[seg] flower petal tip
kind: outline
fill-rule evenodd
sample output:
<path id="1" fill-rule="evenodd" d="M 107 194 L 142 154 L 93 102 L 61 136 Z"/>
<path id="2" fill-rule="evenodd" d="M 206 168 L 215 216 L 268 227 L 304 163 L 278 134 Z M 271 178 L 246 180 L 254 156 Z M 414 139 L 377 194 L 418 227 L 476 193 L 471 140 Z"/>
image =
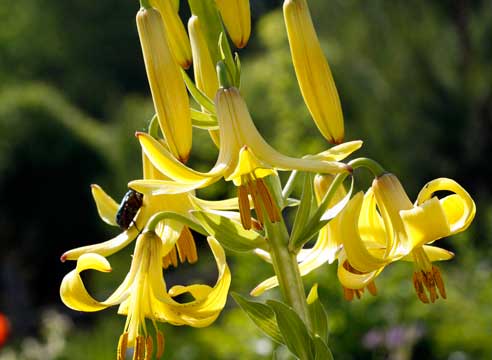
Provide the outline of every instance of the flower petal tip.
<path id="1" fill-rule="evenodd" d="M 65 253 L 60 257 L 60 260 L 63 264 L 67 259 L 67 254 Z"/>

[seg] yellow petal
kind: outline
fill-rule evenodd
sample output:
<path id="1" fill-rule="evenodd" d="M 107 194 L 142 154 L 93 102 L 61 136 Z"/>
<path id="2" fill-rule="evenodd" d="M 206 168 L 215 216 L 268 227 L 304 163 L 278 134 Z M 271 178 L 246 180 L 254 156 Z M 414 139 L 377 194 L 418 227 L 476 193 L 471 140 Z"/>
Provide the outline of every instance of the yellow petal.
<path id="1" fill-rule="evenodd" d="M 271 175 L 277 175 L 276 171 L 255 156 L 255 154 L 245 145 L 240 151 L 239 156 L 239 160 L 235 169 L 226 179 L 228 181 L 232 180 L 237 187 L 243 184 L 242 177 L 245 175 L 254 175 L 254 177 L 258 179 Z"/>
<path id="2" fill-rule="evenodd" d="M 417 197 L 417 204 L 421 204 L 430 199 L 436 191 L 449 191 L 454 193 L 458 196 L 447 197 L 442 200 L 443 209 L 450 224 L 451 233 L 455 234 L 460 232 L 466 230 L 473 220 L 476 212 L 476 207 L 474 201 L 466 190 L 456 182 L 454 180 L 446 178 L 438 178 L 426 184 Z"/>
<path id="3" fill-rule="evenodd" d="M 350 155 L 354 152 L 361 148 L 363 141 L 359 140 L 354 141 L 346 142 L 335 146 L 323 152 L 313 155 L 306 156 L 305 158 L 317 160 L 334 161 L 339 161 L 344 159 Z"/>
<path id="4" fill-rule="evenodd" d="M 377 257 L 370 253 L 366 245 L 361 238 L 358 227 L 358 221 L 363 200 L 363 193 L 359 192 L 351 199 L 347 206 L 341 214 L 340 231 L 341 237 L 343 240 L 343 245 L 350 265 L 359 271 L 364 273 L 368 273 L 376 270 L 387 264 L 389 260 L 379 257 Z"/>
<path id="5" fill-rule="evenodd" d="M 159 196 L 160 195 L 170 195 L 186 193 L 198 188 L 205 186 L 209 181 L 209 179 L 206 179 L 201 182 L 187 183 L 179 183 L 174 181 L 164 180 L 158 180 L 151 179 L 147 180 L 135 180 L 128 183 L 129 187 L 145 195 Z"/>
<path id="6" fill-rule="evenodd" d="M 103 272 L 110 272 L 111 268 L 109 262 L 104 257 L 97 254 L 84 254 L 78 260 L 76 269 L 67 274 L 62 281 L 60 289 L 60 296 L 65 305 L 70 308 L 76 310 L 89 312 L 102 310 L 108 306 L 96 300 L 90 296 L 85 287 L 79 274 L 85 270 L 91 269 Z"/>
<path id="7" fill-rule="evenodd" d="M 130 228 L 120 234 L 114 238 L 105 242 L 100 243 L 81 247 L 70 250 L 64 253 L 61 258 L 62 261 L 69 260 L 75 260 L 84 254 L 93 253 L 106 257 L 111 255 L 117 252 L 125 247 L 136 238 L 138 234 L 138 230 L 134 227 L 130 227 Z"/>
<path id="8" fill-rule="evenodd" d="M 245 47 L 249 39 L 251 30 L 251 20 L 249 0 L 216 0 L 216 3 L 229 35 L 231 39 L 238 48 L 242 48 Z"/>
<path id="9" fill-rule="evenodd" d="M 337 271 L 337 275 L 340 282 L 344 287 L 351 289 L 362 289 L 369 285 L 379 274 L 383 269 L 383 268 L 373 271 L 367 273 L 359 274 L 350 271 L 345 268 L 343 264 L 346 258 L 342 253 L 339 259 Z"/>
<path id="10" fill-rule="evenodd" d="M 103 221 L 110 225 L 118 226 L 115 220 L 119 205 L 97 184 L 91 184 L 91 190 L 99 215 Z"/>
<path id="11" fill-rule="evenodd" d="M 216 174 L 204 173 L 198 172 L 187 167 L 179 161 L 156 140 L 151 136 L 145 133 L 137 133 L 138 140 L 139 140 L 143 150 L 155 167 L 162 173 L 168 176 L 172 179 L 179 182 L 188 183 L 186 184 L 194 183 L 198 186 L 205 180 L 213 181 L 217 175 Z"/>
<path id="12" fill-rule="evenodd" d="M 409 210 L 403 210 L 399 212 L 402 219 L 409 241 L 409 246 L 408 251 L 446 236 L 450 235 L 451 231 L 445 214 L 439 200 L 435 197 L 426 201 L 419 206 L 415 206 Z"/>
<path id="13" fill-rule="evenodd" d="M 384 223 L 378 211 L 375 197 L 372 188 L 369 188 L 367 192 L 365 193 L 358 224 L 361 237 L 366 243 L 370 243 L 379 244 L 379 247 L 386 248 L 390 242 L 387 237 L 388 235 L 385 230 Z"/>
<path id="14" fill-rule="evenodd" d="M 447 250 L 434 246 L 425 245 L 422 247 L 424 251 L 428 258 L 431 262 L 436 261 L 443 261 L 452 259 L 454 257 L 454 253 L 451 252 Z M 414 257 L 411 253 L 406 256 L 402 258 L 402 260 L 407 261 L 414 262 Z"/>
<path id="15" fill-rule="evenodd" d="M 218 316 L 225 305 L 230 284 L 231 278 L 230 270 L 227 265 L 224 251 L 218 242 L 209 236 L 208 241 L 217 264 L 218 276 L 217 282 L 213 288 L 207 286 L 193 285 L 186 287 L 175 287 L 172 291 L 176 294 L 182 294 L 188 292 L 195 296 L 195 300 L 184 303 L 178 303 L 155 281 L 162 277 L 161 271 L 155 271 L 151 274 L 153 290 L 160 304 L 158 308 L 159 316 L 171 323 L 177 325 L 187 325 L 195 327 L 202 327 L 210 325 Z"/>
<path id="16" fill-rule="evenodd" d="M 295 72 L 303 98 L 318 128 L 324 137 L 329 141 L 337 144 L 343 142 L 344 132 L 343 116 L 339 97 L 332 74 L 316 34 L 306 0 L 285 0 L 283 7 L 285 21 Z"/>

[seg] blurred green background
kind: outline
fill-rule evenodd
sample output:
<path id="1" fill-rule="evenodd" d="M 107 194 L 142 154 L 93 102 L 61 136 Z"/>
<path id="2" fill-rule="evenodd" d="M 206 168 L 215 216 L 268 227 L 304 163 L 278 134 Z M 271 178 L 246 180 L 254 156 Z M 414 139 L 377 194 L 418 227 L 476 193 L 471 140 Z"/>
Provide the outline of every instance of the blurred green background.
<path id="1" fill-rule="evenodd" d="M 439 241 L 442 246 L 457 253 L 455 260 L 441 264 L 448 292 L 448 300 L 425 306 L 418 301 L 411 285 L 412 265 L 404 263 L 390 266 L 377 281 L 379 296 L 346 303 L 336 279 L 336 266 L 325 265 L 306 278 L 306 288 L 318 281 L 321 297 L 330 315 L 331 347 L 336 359 L 492 359 L 492 236 L 492 173 L 487 160 L 492 154 L 492 0 L 399 1 L 309 0 L 316 26 L 337 83 L 346 120 L 346 140 L 364 139 L 364 147 L 358 154 L 371 157 L 399 176 L 412 199 L 426 182 L 440 176 L 455 178 L 474 196 L 478 214 L 471 228 L 464 234 Z M 74 263 L 59 263 L 59 256 L 67 249 L 108 239 L 119 231 L 106 227 L 99 219 L 88 186 L 97 182 L 118 200 L 125 194 L 127 181 L 141 176 L 140 151 L 133 132 L 145 128 L 153 112 L 135 25 L 138 1 L 26 0 L 3 0 L 0 9 L 0 184 L 0 310 L 11 322 L 11 335 L 0 351 L 0 359 L 114 359 L 116 344 L 125 320 L 112 308 L 93 315 L 67 310 L 59 300 L 58 289 L 62 277 L 73 268 Z M 240 52 L 243 68 L 243 92 L 257 126 L 276 148 L 293 156 L 323 150 L 327 145 L 310 119 L 299 92 L 290 59 L 280 1 L 252 0 L 254 27 L 249 47 Z M 166 359 L 268 359 L 275 348 L 238 309 L 230 297 L 226 309 L 212 327 L 200 330 L 162 325 L 166 338 Z M 271 269 L 253 256 L 229 254 L 233 277 L 232 290 L 246 295 L 260 280 L 271 275 Z M 212 280 L 215 275 L 203 238 L 199 243 L 202 255 L 197 266 L 184 266 L 166 273 L 168 284 Z M 111 258 L 113 274 L 89 277 L 94 295 L 105 298 L 122 278 L 129 265 L 130 250 Z M 207 134 L 196 132 L 192 163 L 207 168 L 217 156 Z M 208 197 L 226 196 L 231 189 L 219 185 L 201 195 Z M 182 0 L 181 13 L 186 20 L 189 12 Z M 279 296 L 275 289 L 267 296 Z"/>

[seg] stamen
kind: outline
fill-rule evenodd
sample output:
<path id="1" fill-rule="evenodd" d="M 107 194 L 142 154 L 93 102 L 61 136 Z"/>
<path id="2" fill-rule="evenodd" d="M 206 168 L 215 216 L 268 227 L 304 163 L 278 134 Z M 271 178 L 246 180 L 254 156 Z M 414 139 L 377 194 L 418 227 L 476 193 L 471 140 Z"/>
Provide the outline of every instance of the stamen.
<path id="1" fill-rule="evenodd" d="M 197 262 L 198 258 L 196 246 L 193 236 L 189 228 L 185 226 L 182 230 L 180 236 L 177 241 L 176 246 L 178 252 L 180 263 L 187 261 L 191 264 Z"/>
<path id="2" fill-rule="evenodd" d="M 270 192 L 263 179 L 257 179 L 256 182 L 258 192 L 267 212 L 269 218 L 272 223 L 280 221 L 280 216 L 279 211 L 272 197 Z"/>
<path id="3" fill-rule="evenodd" d="M 440 271 L 437 267 L 433 266 L 432 267 L 432 272 L 434 277 L 435 283 L 437 287 L 442 298 L 445 299 L 447 298 L 444 282 L 441 275 Z"/>
<path id="4" fill-rule="evenodd" d="M 126 358 L 126 354 L 128 343 L 128 332 L 124 332 L 120 337 L 118 342 L 117 353 L 117 360 L 125 360 Z"/>
<path id="5" fill-rule="evenodd" d="M 238 199 L 240 215 L 242 224 L 244 229 L 249 230 L 251 229 L 251 213 L 249 200 L 248 195 L 248 191 L 245 185 L 240 185 L 238 188 Z"/>
<path id="6" fill-rule="evenodd" d="M 145 349 L 146 349 L 144 336 L 140 335 L 136 337 L 135 344 L 133 359 L 134 360 L 145 360 Z"/>
<path id="7" fill-rule="evenodd" d="M 430 299 L 431 303 L 434 303 L 438 297 L 437 294 L 434 280 L 433 275 L 431 272 L 426 272 L 422 271 L 423 278 L 424 280 L 424 284 L 428 291 L 430 295 Z"/>
<path id="8" fill-rule="evenodd" d="M 429 304 L 429 300 L 425 291 L 423 284 L 423 276 L 421 272 L 420 271 L 418 272 L 414 272 L 413 277 L 413 285 L 418 297 L 423 303 L 428 304 Z"/>
<path id="9" fill-rule="evenodd" d="M 145 358 L 145 360 L 150 360 L 152 356 L 153 350 L 153 342 L 151 336 L 147 336 L 146 341 Z"/>
<path id="10" fill-rule="evenodd" d="M 163 257 L 162 260 L 162 265 L 164 269 L 166 269 L 170 266 L 172 265 L 173 266 L 176 268 L 178 266 L 178 262 L 176 249 L 177 248 L 173 247 L 168 254 Z"/>
<path id="11" fill-rule="evenodd" d="M 262 224 L 264 223 L 264 218 L 263 213 L 259 199 L 259 194 L 257 189 L 255 185 L 256 185 L 254 181 L 248 181 L 247 185 L 248 189 L 249 194 L 250 193 L 253 200 L 254 206 L 258 221 Z"/>
<path id="12" fill-rule="evenodd" d="M 354 291 L 355 290 L 344 287 L 343 286 L 344 296 L 345 300 L 349 302 L 351 302 L 353 300 L 354 296 Z"/>
<path id="13" fill-rule="evenodd" d="M 376 285 L 374 281 L 371 281 L 367 286 L 367 288 L 370 294 L 374 296 L 378 295 L 377 294 L 377 289 Z"/>
<path id="14" fill-rule="evenodd" d="M 158 331 L 157 332 L 157 347 L 156 358 L 159 359 L 161 358 L 164 352 L 165 342 L 164 336 L 163 336 L 162 332 Z"/>

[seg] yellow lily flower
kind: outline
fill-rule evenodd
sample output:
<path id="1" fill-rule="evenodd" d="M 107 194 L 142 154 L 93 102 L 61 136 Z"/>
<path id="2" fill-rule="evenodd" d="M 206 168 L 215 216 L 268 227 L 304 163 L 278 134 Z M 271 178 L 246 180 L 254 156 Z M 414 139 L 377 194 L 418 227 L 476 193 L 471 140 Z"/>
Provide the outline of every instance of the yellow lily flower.
<path id="1" fill-rule="evenodd" d="M 275 174 L 277 170 L 296 170 L 320 173 L 327 173 L 334 174 L 347 171 L 351 171 L 350 167 L 338 161 L 344 158 L 361 146 L 361 141 L 356 141 L 340 145 L 317 155 L 300 159 L 283 155 L 271 147 L 262 137 L 254 125 L 245 102 L 236 88 L 220 88 L 215 99 L 221 141 L 218 158 L 214 167 L 207 173 L 198 172 L 177 161 L 167 149 L 161 145 L 159 141 L 144 133 L 136 133 L 143 150 L 157 169 L 174 181 L 141 181 L 140 185 L 155 189 L 156 193 L 187 191 L 193 188 L 199 188 L 207 186 L 223 178 L 228 181 L 232 180 L 238 188 L 238 194 L 240 210 L 243 215 L 243 224 L 246 229 L 250 228 L 249 207 L 245 206 L 249 201 L 247 195 L 252 197 L 258 217 L 262 207 L 257 205 L 261 201 L 271 221 L 276 221 L 279 210 L 272 206 L 273 202 L 265 184 L 263 178 L 269 175 Z"/>
<path id="2" fill-rule="evenodd" d="M 192 126 L 188 95 L 181 72 L 166 40 L 166 33 L 161 16 L 155 8 L 141 8 L 136 17 L 138 32 L 141 44 L 144 61 L 153 101 L 160 127 L 172 154 L 183 162 L 188 160 L 192 144 Z"/>
<path id="3" fill-rule="evenodd" d="M 93 298 L 87 291 L 80 276 L 80 272 L 90 269 L 105 272 L 111 271 L 110 263 L 103 256 L 93 253 L 87 253 L 79 257 L 76 268 L 64 277 L 60 290 L 60 296 L 65 305 L 75 310 L 89 312 L 98 311 L 114 305 L 119 305 L 118 313 L 128 317 L 118 345 L 117 360 L 124 360 L 127 347 L 134 347 L 133 359 L 151 359 L 154 351 L 153 340 L 146 326 L 146 319 L 152 320 L 157 339 L 156 358 L 160 358 L 164 350 L 164 337 L 158 329 L 156 322 L 166 322 L 176 325 L 187 325 L 195 327 L 204 327 L 210 325 L 219 315 L 225 304 L 231 279 L 230 271 L 226 263 L 224 250 L 215 239 L 209 237 L 208 241 L 216 261 L 218 270 L 218 278 L 214 287 L 200 284 L 185 286 L 177 285 L 166 291 L 166 284 L 162 275 L 162 248 L 171 248 L 172 244 L 166 245 L 154 231 L 145 231 L 138 237 L 129 272 L 121 284 L 110 297 L 101 302 Z M 195 299 L 185 303 L 176 302 L 173 298 L 186 293 L 190 294 Z"/>
<path id="4" fill-rule="evenodd" d="M 416 203 L 412 204 L 398 179 L 393 174 L 384 174 L 374 180 L 372 187 L 365 195 L 359 193 L 353 197 L 342 214 L 340 229 L 340 235 L 343 240 L 343 254 L 339 258 L 338 276 L 342 284 L 348 289 L 361 290 L 373 281 L 386 265 L 401 259 L 414 262 L 415 268 L 413 283 L 419 299 L 425 303 L 434 302 L 440 296 L 446 299 L 446 293 L 439 269 L 431 262 L 450 259 L 455 255 L 438 247 L 428 245 L 437 240 L 466 230 L 473 220 L 476 210 L 474 202 L 468 193 L 455 181 L 441 177 L 426 184 L 419 194 Z M 440 199 L 434 195 L 439 190 L 453 193 Z"/>
<path id="5" fill-rule="evenodd" d="M 228 33 L 231 39 L 238 48 L 243 48 L 247 45 L 251 31 L 251 24 L 250 5 L 249 0 L 215 0 Z"/>
<path id="6" fill-rule="evenodd" d="M 318 128 L 324 137 L 331 143 L 338 144 L 342 142 L 344 137 L 344 127 L 343 116 L 339 97 L 332 74 L 317 37 L 306 0 L 285 0 L 283 7 L 284 15 L 294 68 L 301 92 L 305 103 Z"/>
<path id="7" fill-rule="evenodd" d="M 178 64 L 184 69 L 188 69 L 192 62 L 192 57 L 190 43 L 184 26 L 179 16 L 178 9 L 176 9 L 172 0 L 150 0 L 150 4 L 155 8 L 156 8 L 161 15 L 166 32 L 167 40 L 169 42 L 169 46 Z"/>

